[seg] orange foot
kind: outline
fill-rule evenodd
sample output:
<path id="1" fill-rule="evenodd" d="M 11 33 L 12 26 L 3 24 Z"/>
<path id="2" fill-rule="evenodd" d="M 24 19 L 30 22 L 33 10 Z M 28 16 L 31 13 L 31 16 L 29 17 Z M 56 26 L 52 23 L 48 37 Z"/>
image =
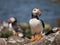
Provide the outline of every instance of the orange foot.
<path id="1" fill-rule="evenodd" d="M 35 40 L 39 41 L 40 39 L 41 41 L 42 35 L 41 33 L 39 36 L 38 34 L 35 38 Z"/>
<path id="2" fill-rule="evenodd" d="M 33 36 L 32 39 L 29 40 L 29 42 L 34 42 L 35 40 L 35 38 Z"/>

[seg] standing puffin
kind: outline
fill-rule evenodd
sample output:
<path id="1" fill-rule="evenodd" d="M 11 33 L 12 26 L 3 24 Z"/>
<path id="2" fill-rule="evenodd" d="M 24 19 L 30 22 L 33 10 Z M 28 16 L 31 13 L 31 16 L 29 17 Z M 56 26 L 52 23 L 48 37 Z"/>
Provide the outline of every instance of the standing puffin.
<path id="1" fill-rule="evenodd" d="M 26 36 L 24 35 L 25 33 L 24 29 L 21 25 L 17 23 L 17 19 L 14 17 L 10 17 L 8 20 L 8 26 L 10 30 L 14 30 L 14 31 L 19 33 L 17 35 L 21 37 L 22 37 Z"/>
<path id="2" fill-rule="evenodd" d="M 38 8 L 34 8 L 32 11 L 32 17 L 29 21 L 29 23 L 31 30 L 32 36 L 30 40 L 30 42 L 32 42 L 36 40 L 38 41 L 39 40 L 42 38 L 42 35 L 44 24 L 43 25 L 41 19 L 40 21 L 38 16 L 41 16 L 41 10 Z"/>

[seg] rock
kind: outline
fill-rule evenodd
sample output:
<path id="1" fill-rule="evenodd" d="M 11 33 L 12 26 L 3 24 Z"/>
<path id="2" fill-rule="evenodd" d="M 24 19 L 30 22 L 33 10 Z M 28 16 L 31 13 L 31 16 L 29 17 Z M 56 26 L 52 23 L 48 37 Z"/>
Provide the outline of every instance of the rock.
<path id="1" fill-rule="evenodd" d="M 40 41 L 36 41 L 31 43 L 24 44 L 27 45 L 60 45 L 60 35 L 59 31 L 55 33 L 53 33 L 47 36 L 43 36 L 43 37 Z"/>
<path id="2" fill-rule="evenodd" d="M 6 38 L 0 38 L 0 45 L 7 45 Z"/>
<path id="3" fill-rule="evenodd" d="M 25 39 L 15 36 L 11 36 L 13 37 L 9 37 L 7 41 L 8 43 L 8 45 L 17 45 L 22 44 L 20 45 L 24 44 L 22 43 L 24 40 Z"/>
<path id="4" fill-rule="evenodd" d="M 3 33 L 4 35 L 2 37 L 5 37 L 5 35 L 8 35 L 8 39 L 7 40 L 5 38 L 0 38 L 0 45 L 60 45 L 60 32 L 59 31 L 55 33 L 52 33 L 47 36 L 45 35 L 43 36 L 43 38 L 40 40 L 39 41 L 31 42 L 30 43 L 28 42 L 29 40 L 28 38 L 20 38 L 20 37 L 14 36 L 12 35 L 12 33 L 9 34 L 8 28 L 5 28 L 2 31 L 0 31 L 0 36 Z M 28 24 L 23 24 L 24 28 L 28 31 L 28 33 L 26 33 L 26 36 L 28 36 L 28 34 L 30 34 L 30 31 L 29 30 L 31 29 L 28 26 L 30 26 Z M 51 30 L 53 28 L 48 24 L 45 25 L 45 28 L 46 30 Z M 10 36 L 12 36 L 10 37 Z M 8 32 L 8 33 L 7 32 Z M 9 34 L 9 35 L 8 34 Z M 29 35 L 30 36 L 30 35 Z"/>
<path id="5" fill-rule="evenodd" d="M 52 43 L 55 45 L 60 45 L 60 31 L 57 33 L 59 33 L 55 38 L 54 42 Z"/>
<path id="6" fill-rule="evenodd" d="M 8 38 L 7 41 L 7 45 L 60 45 L 60 32 L 58 30 L 58 32 L 50 34 L 51 35 L 46 36 L 44 35 L 42 39 L 39 41 L 37 41 L 29 43 L 28 42 L 29 39 L 25 38 L 25 39 L 19 37 L 13 36 Z M 0 40 L 3 41 L 1 42 L 5 44 L 4 41 Z M 4 40 L 4 39 L 3 38 L 3 40 Z M 6 41 L 5 40 L 5 42 L 6 42 Z M 3 45 L 3 44 L 2 44 L 2 45 Z"/>

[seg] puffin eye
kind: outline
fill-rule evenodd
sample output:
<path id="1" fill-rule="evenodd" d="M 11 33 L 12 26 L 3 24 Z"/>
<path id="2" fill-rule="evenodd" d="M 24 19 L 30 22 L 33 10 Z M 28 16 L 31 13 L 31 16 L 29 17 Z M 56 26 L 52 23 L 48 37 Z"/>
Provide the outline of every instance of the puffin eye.
<path id="1" fill-rule="evenodd" d="M 35 9 L 34 11 L 36 11 Z"/>

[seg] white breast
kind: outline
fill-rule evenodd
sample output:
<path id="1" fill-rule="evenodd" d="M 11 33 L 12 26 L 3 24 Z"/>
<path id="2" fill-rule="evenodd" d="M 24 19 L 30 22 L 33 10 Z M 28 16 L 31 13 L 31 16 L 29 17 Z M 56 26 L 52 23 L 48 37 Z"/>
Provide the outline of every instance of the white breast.
<path id="1" fill-rule="evenodd" d="M 41 30 L 42 31 L 43 31 L 43 27 L 41 21 L 35 18 L 31 19 L 30 19 L 29 23 L 32 31 L 33 28 L 37 28 Z"/>
<path id="2" fill-rule="evenodd" d="M 9 26 L 9 30 L 13 30 L 12 24 L 10 22 Z"/>
<path id="3" fill-rule="evenodd" d="M 12 24 L 10 22 L 9 27 L 10 28 L 12 28 Z"/>
<path id="4" fill-rule="evenodd" d="M 33 18 L 32 20 L 31 18 L 29 22 L 30 26 L 35 27 L 39 25 L 41 25 L 42 27 L 42 25 L 41 21 L 36 19 L 37 18 Z"/>

